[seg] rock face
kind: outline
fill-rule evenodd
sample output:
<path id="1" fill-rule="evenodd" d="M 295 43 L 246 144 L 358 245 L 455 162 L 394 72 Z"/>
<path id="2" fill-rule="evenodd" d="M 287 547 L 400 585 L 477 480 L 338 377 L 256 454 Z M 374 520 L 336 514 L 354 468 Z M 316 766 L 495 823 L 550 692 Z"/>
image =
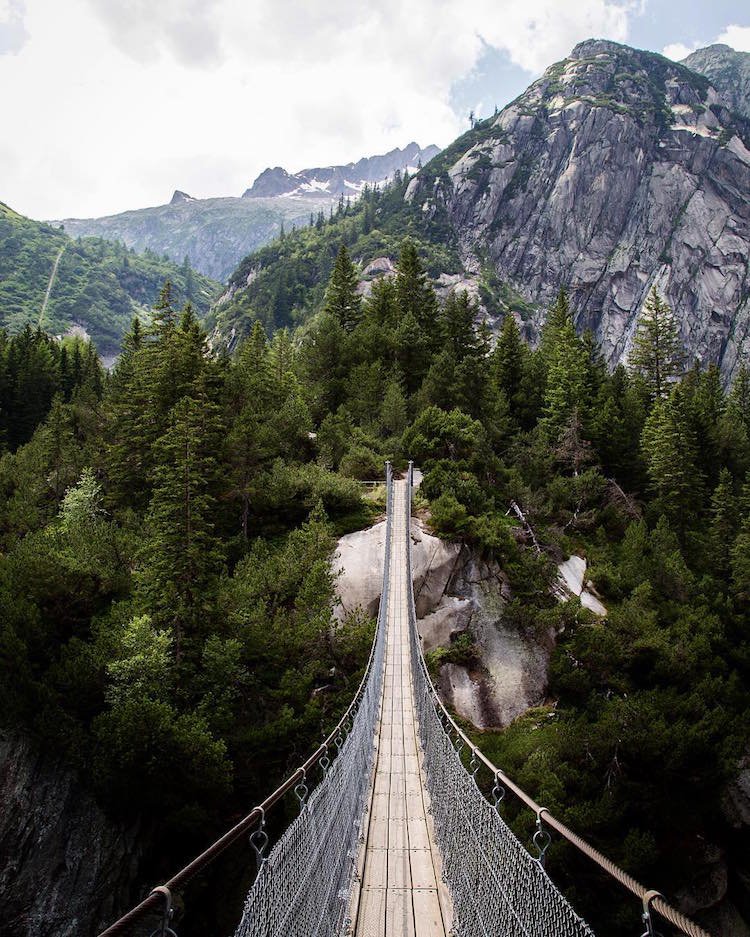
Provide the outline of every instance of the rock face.
<path id="1" fill-rule="evenodd" d="M 690 357 L 719 363 L 727 379 L 750 350 L 750 274 L 746 263 L 750 244 L 750 123 L 729 109 L 706 77 L 661 57 L 607 41 L 592 40 L 579 44 L 568 59 L 554 65 L 518 99 L 451 145 L 413 180 L 406 197 L 425 217 L 442 217 L 454 233 L 467 274 L 490 278 L 498 303 L 492 313 L 520 312 L 530 338 L 537 335 L 545 311 L 560 285 L 568 285 L 578 330 L 592 329 L 611 365 L 627 358 L 636 319 L 651 287 L 657 285 L 674 308 Z"/>
<path id="2" fill-rule="evenodd" d="M 480 728 L 505 726 L 528 708 L 545 701 L 549 656 L 554 644 L 554 634 L 526 634 L 503 622 L 503 608 L 509 596 L 506 580 L 499 565 L 482 562 L 467 547 L 443 541 L 427 532 L 419 519 L 411 527 L 414 590 L 419 629 L 425 651 L 448 647 L 463 633 L 467 633 L 478 652 L 478 660 L 469 666 L 452 662 L 445 662 L 440 669 L 439 687 L 448 703 L 462 716 Z M 385 522 L 346 536 L 339 541 L 334 568 L 341 571 L 336 584 L 340 602 L 335 615 L 340 619 L 358 606 L 373 615 L 377 610 L 381 587 Z"/>
<path id="3" fill-rule="evenodd" d="M 382 584 L 384 547 L 386 524 L 382 522 L 367 529 L 344 536 L 339 540 L 334 561 L 334 569 L 338 572 L 337 591 L 340 603 L 334 611 L 340 621 L 349 612 L 359 607 L 369 614 L 377 613 Z M 414 543 L 412 558 L 417 613 L 420 617 L 439 603 L 461 550 L 459 544 L 451 544 L 424 533 Z"/>
<path id="4" fill-rule="evenodd" d="M 682 61 L 683 65 L 707 77 L 729 108 L 750 119 L 750 52 L 737 52 L 727 45 L 721 44 L 714 44 L 705 48 L 697 50 Z"/>
<path id="5" fill-rule="evenodd" d="M 542 634 L 522 631 L 504 620 L 504 608 L 510 594 L 505 576 L 496 562 L 488 563 L 480 559 L 468 548 L 464 546 L 447 587 L 442 607 L 456 602 L 462 613 L 454 618 L 453 637 L 465 630 L 478 650 L 478 664 L 469 668 L 452 665 L 442 668 L 440 686 L 445 696 L 459 714 L 481 728 L 506 726 L 526 710 L 544 702 L 547 692 L 549 656 L 554 646 L 554 634 L 551 630 Z M 429 618 L 419 622 L 420 632 L 429 624 Z"/>
<path id="6" fill-rule="evenodd" d="M 0 863 L 0 937 L 78 937 L 97 933 L 136 897 L 130 890 L 137 876 L 140 852 L 136 828 L 115 827 L 107 818 L 70 771 L 17 736 L 0 732 Z"/>
<path id="7" fill-rule="evenodd" d="M 607 615 L 607 609 L 593 591 L 591 584 L 585 581 L 585 576 L 587 565 L 585 558 L 574 555 L 558 565 L 560 583 L 565 592 L 579 598 L 582 605 L 602 618 Z"/>

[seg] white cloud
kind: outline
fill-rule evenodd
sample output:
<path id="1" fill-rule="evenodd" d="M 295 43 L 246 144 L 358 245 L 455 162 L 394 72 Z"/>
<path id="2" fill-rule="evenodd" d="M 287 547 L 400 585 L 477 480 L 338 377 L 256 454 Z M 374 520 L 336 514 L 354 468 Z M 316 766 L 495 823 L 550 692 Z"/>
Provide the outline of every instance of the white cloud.
<path id="1" fill-rule="evenodd" d="M 727 44 L 737 51 L 750 52 L 750 26 L 741 26 L 733 24 L 726 27 L 726 29 L 717 37 L 716 42 Z"/>
<path id="2" fill-rule="evenodd" d="M 682 43 L 669 44 L 663 48 L 662 53 L 666 57 L 678 62 L 681 61 L 701 46 L 701 43 L 696 42 L 689 46 Z"/>
<path id="3" fill-rule="evenodd" d="M 557 0 L 363 0 L 127 0 L 26 0 L 27 43 L 14 55 L 0 55 L 0 87 L 16 91 L 3 97 L 3 142 L 0 148 L 0 199 L 37 218 L 98 214 L 167 201 L 175 187 L 197 196 L 240 193 L 265 165 L 284 165 L 291 170 L 353 159 L 408 142 L 448 144 L 464 126 L 450 106 L 450 87 L 475 66 L 487 42 L 533 76 L 589 36 L 626 40 L 629 18 L 641 5 L 631 0 L 581 0 L 563 5 Z M 20 0 L 0 0 L 0 10 L 14 10 Z"/>
<path id="4" fill-rule="evenodd" d="M 23 0 L 0 0 L 0 55 L 11 53 L 15 54 L 22 48 L 28 37 L 24 22 L 25 5 Z"/>
<path id="5" fill-rule="evenodd" d="M 682 43 L 676 43 L 665 46 L 662 52 L 665 56 L 676 61 L 680 61 L 696 50 L 714 44 L 724 44 L 730 46 L 736 51 L 750 52 L 750 26 L 743 26 L 732 24 L 726 27 L 716 38 L 710 41 L 697 40 L 690 45 Z"/>

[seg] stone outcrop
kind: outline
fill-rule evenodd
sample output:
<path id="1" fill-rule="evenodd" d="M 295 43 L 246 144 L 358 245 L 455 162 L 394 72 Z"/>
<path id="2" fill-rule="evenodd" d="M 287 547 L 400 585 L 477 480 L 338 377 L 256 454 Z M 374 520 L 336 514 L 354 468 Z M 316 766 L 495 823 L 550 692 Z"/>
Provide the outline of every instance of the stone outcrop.
<path id="1" fill-rule="evenodd" d="M 584 557 L 573 555 L 558 565 L 560 585 L 566 594 L 578 597 L 583 606 L 601 617 L 606 617 L 607 609 L 596 594 L 592 583 L 585 578 L 587 563 Z"/>
<path id="2" fill-rule="evenodd" d="M 560 285 L 568 286 L 578 330 L 592 329 L 610 365 L 626 359 L 638 314 L 652 286 L 658 286 L 675 310 L 690 358 L 720 363 L 727 380 L 750 350 L 750 276 L 746 261 L 750 247 L 750 123 L 728 108 L 706 77 L 661 57 L 611 42 L 590 40 L 577 46 L 569 58 L 553 66 L 518 99 L 451 145 L 412 181 L 406 197 L 426 217 L 442 217 L 453 232 L 468 276 L 491 276 L 497 306 L 488 313 L 519 312 L 529 338 L 537 336 L 545 311 Z"/>
<path id="3" fill-rule="evenodd" d="M 349 612 L 359 607 L 369 614 L 377 613 L 382 583 L 385 533 L 386 523 L 382 522 L 367 529 L 344 536 L 339 540 L 333 567 L 338 572 L 337 591 L 340 603 L 335 610 L 335 616 L 341 620 Z M 455 565 L 460 549 L 459 544 L 451 544 L 429 535 L 424 535 L 414 542 L 412 559 L 417 613 L 421 616 L 438 604 Z"/>
<path id="4" fill-rule="evenodd" d="M 554 645 L 554 633 L 523 633 L 503 621 L 503 610 L 509 594 L 506 578 L 498 564 L 481 561 L 468 547 L 444 541 L 428 533 L 420 520 L 412 523 L 413 577 L 418 624 L 425 651 L 447 648 L 462 634 L 467 634 L 477 653 L 477 660 L 470 665 L 447 661 L 440 668 L 439 686 L 445 698 L 461 716 L 481 728 L 504 726 L 529 708 L 543 702 L 546 696 L 549 655 Z M 385 522 L 346 536 L 339 541 L 334 567 L 338 571 L 337 588 L 340 602 L 335 613 L 340 620 L 357 606 L 371 614 L 376 614 L 381 589 Z"/>
<path id="5" fill-rule="evenodd" d="M 114 825 L 67 767 L 16 734 L 0 732 L 0 923 L 0 937 L 79 937 L 96 934 L 138 896 L 131 893 L 142 853 L 137 828 Z"/>

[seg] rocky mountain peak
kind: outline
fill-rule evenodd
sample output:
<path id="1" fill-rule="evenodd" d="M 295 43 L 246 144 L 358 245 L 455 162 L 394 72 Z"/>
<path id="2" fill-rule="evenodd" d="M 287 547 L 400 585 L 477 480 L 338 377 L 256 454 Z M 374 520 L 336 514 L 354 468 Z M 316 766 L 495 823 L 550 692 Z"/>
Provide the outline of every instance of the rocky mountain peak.
<path id="1" fill-rule="evenodd" d="M 194 198 L 188 194 L 180 190 L 175 190 L 169 204 L 172 205 L 181 204 L 181 203 L 194 201 Z"/>
<path id="2" fill-rule="evenodd" d="M 662 56 L 607 41 L 592 40 L 577 45 L 570 57 L 557 63 L 495 118 L 481 122 L 447 149 L 413 180 L 406 197 L 428 218 L 443 217 L 454 235 L 466 270 L 504 296 L 489 313 L 518 312 L 530 337 L 535 336 L 559 285 L 568 286 L 579 329 L 592 328 L 611 365 L 626 358 L 637 315 L 652 285 L 657 285 L 677 312 L 689 352 L 704 361 L 717 361 L 729 377 L 750 338 L 750 280 L 745 261 L 750 248 L 750 219 L 746 194 L 750 189 L 750 124 L 732 114 L 707 78 Z"/>
<path id="3" fill-rule="evenodd" d="M 714 44 L 707 47 L 697 50 L 683 60 L 682 64 L 694 71 L 704 75 L 718 92 L 727 107 L 746 118 L 750 119 L 750 53 L 737 51 L 724 44 Z"/>
<path id="4" fill-rule="evenodd" d="M 632 51 L 628 47 L 614 41 L 601 39 L 587 39 L 577 44 L 573 49 L 570 55 L 569 59 L 581 59 L 592 58 L 601 55 L 611 55 L 616 54 L 624 50 Z"/>
<path id="5" fill-rule="evenodd" d="M 274 197 L 285 194 L 295 189 L 298 184 L 297 180 L 281 166 L 264 169 L 256 179 L 251 188 L 244 193 L 242 197 Z"/>
<path id="6" fill-rule="evenodd" d="M 364 158 L 348 164 L 306 169 L 292 175 L 281 167 L 269 168 L 261 173 L 250 188 L 245 191 L 242 198 L 254 198 L 285 195 L 299 198 L 329 196 L 334 198 L 357 195 L 365 185 L 380 184 L 393 177 L 396 172 L 415 171 L 440 152 L 438 146 L 432 145 L 423 149 L 414 141 L 402 149 L 397 148 L 385 154 Z"/>

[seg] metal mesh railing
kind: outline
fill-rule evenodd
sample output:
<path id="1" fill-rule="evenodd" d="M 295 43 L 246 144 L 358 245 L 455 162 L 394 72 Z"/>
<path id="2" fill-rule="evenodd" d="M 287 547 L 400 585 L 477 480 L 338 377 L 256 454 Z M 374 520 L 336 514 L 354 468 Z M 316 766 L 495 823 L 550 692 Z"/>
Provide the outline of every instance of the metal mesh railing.
<path id="1" fill-rule="evenodd" d="M 252 835 L 261 867 L 248 895 L 235 937 L 337 937 L 344 927 L 357 853 L 359 834 L 371 781 L 375 735 L 382 690 L 389 590 L 389 563 L 392 535 L 392 476 L 387 466 L 387 514 L 383 582 L 377 628 L 367 679 L 357 711 L 334 741 L 338 752 L 332 762 L 324 762 L 324 778 L 308 797 L 304 783 L 296 789 L 300 803 L 300 814 L 278 841 L 268 856 L 264 856 L 265 835 L 261 828 Z"/>
<path id="2" fill-rule="evenodd" d="M 544 854 L 551 841 L 547 827 L 556 832 L 642 902 L 643 937 L 657 937 L 653 915 L 658 914 L 688 937 L 711 937 L 705 930 L 670 905 L 658 891 L 647 889 L 536 802 L 476 747 L 447 711 L 431 681 L 423 655 L 417 625 L 413 590 L 409 590 L 409 613 L 414 691 L 437 841 L 443 858 L 444 877 L 451 891 L 454 904 L 453 932 L 461 937 L 498 937 L 592 935 L 590 927 L 578 916 L 544 871 Z M 540 858 L 536 859 L 527 852 L 496 810 L 507 789 L 536 814 L 538 828 L 533 839 Z M 493 805 L 485 798 L 475 780 L 479 768 L 488 770 L 494 779 Z M 410 526 L 413 470 L 409 463 L 405 523 Z M 411 538 L 407 538 L 407 577 L 411 582 Z M 471 751 L 469 770 L 462 764 L 461 750 Z"/>
<path id="3" fill-rule="evenodd" d="M 474 773 L 467 771 L 442 722 L 435 701 L 435 692 L 426 670 L 416 623 L 413 589 L 408 589 L 408 598 L 412 669 L 415 704 L 424 756 L 424 765 L 436 837 L 443 863 L 443 876 L 450 890 L 453 904 L 452 932 L 463 937 L 575 937 L 593 937 L 593 932 L 554 885 L 541 864 L 527 852 L 494 807 L 479 790 Z M 411 469 L 407 484 L 405 524 L 409 525 L 411 514 Z M 411 538 L 407 537 L 407 581 L 411 583 Z"/>

